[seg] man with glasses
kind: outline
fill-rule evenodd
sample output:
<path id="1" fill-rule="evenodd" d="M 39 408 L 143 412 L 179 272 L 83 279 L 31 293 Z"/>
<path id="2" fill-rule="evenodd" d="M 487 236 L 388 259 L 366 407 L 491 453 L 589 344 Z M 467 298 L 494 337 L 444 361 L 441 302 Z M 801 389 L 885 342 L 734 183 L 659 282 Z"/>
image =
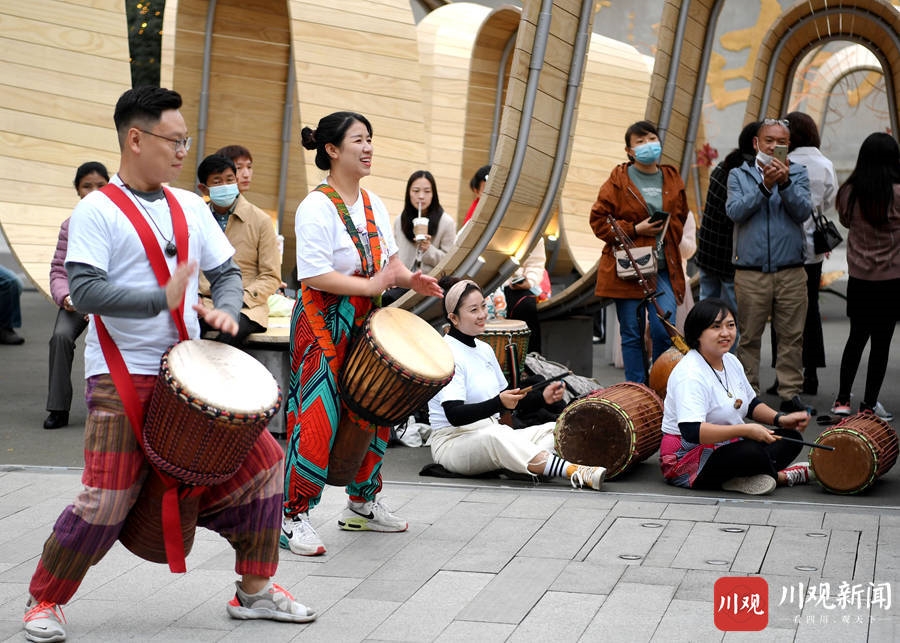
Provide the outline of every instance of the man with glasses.
<path id="1" fill-rule="evenodd" d="M 755 158 L 732 170 L 728 176 L 726 212 L 734 224 L 733 261 L 736 270 L 734 279 L 740 339 L 737 354 L 753 387 L 759 391 L 760 343 L 766 322 L 771 314 L 772 326 L 778 337 L 778 353 L 776 357 L 776 373 L 781 412 L 805 411 L 815 414 L 799 397 L 803 385 L 802 351 L 803 332 L 807 303 L 803 222 L 812 214 L 812 201 L 806 167 L 778 158 L 782 151 L 786 154 L 790 138 L 788 120 L 764 119 L 754 139 Z"/>
<path id="2" fill-rule="evenodd" d="M 106 187 L 88 195 L 77 204 L 71 216 L 66 261 L 72 300 L 77 310 L 92 314 L 85 345 L 86 399 L 89 412 L 85 427 L 85 465 L 82 491 L 57 519 L 29 586 L 30 596 L 24 618 L 25 636 L 30 641 L 64 641 L 62 605 L 72 598 L 90 567 L 100 561 L 117 539 L 147 477 L 155 476 L 129 422 L 126 405 L 136 417 L 147 408 L 164 352 L 183 335 L 196 338 L 199 333 L 198 317 L 223 332 L 236 334 L 242 298 L 241 272 L 231 258 L 234 251 L 202 199 L 190 191 L 163 188 L 179 174 L 190 143 L 178 93 L 164 88 L 141 87 L 126 91 L 116 105 L 114 117 L 121 150 L 119 170 Z M 277 570 L 283 482 L 283 451 L 267 430 L 263 431 L 234 476 L 217 485 L 200 489 L 197 523 L 226 537 L 236 552 L 235 571 L 242 576 L 226 609 L 232 618 L 308 622 L 316 615 L 269 579 Z M 197 303 L 198 266 L 210 282 L 215 308 L 207 309 Z M 169 276 L 165 286 L 159 285 L 153 266 Z M 125 364 L 117 369 L 116 353 Z"/>

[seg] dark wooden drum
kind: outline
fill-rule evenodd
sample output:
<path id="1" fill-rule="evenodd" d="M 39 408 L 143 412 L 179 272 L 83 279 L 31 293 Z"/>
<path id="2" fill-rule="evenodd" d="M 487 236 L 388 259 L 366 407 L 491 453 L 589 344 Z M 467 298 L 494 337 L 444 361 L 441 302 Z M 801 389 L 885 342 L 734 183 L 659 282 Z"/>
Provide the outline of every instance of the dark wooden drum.
<path id="1" fill-rule="evenodd" d="M 834 447 L 834 451 L 814 448 L 810 450 L 810 465 L 820 485 L 830 492 L 841 494 L 854 494 L 863 492 L 874 484 L 876 480 L 893 467 L 898 457 L 898 434 L 887 422 L 870 412 L 853 415 L 824 431 L 817 438 L 815 443 Z"/>
<path id="2" fill-rule="evenodd" d="M 663 402 L 648 386 L 629 382 L 624 382 L 596 391 L 570 403 L 558 417 L 554 431 L 556 449 L 560 456 L 574 463 L 592 466 L 604 466 L 607 470 L 606 478 L 610 479 L 625 472 L 651 455 L 659 448 L 662 437 Z"/>
<path id="3" fill-rule="evenodd" d="M 424 406 L 436 393 L 452 379 L 454 371 L 454 359 L 451 351 L 439 333 L 421 318 L 403 309 L 389 307 L 377 309 L 367 318 L 363 331 L 350 348 L 339 377 L 339 390 L 344 404 L 362 419 L 376 426 L 393 426 L 407 419 L 410 414 Z M 345 413 L 341 418 L 331 451 L 327 481 L 331 485 L 345 485 L 352 481 L 375 434 L 375 427 L 356 420 Z"/>

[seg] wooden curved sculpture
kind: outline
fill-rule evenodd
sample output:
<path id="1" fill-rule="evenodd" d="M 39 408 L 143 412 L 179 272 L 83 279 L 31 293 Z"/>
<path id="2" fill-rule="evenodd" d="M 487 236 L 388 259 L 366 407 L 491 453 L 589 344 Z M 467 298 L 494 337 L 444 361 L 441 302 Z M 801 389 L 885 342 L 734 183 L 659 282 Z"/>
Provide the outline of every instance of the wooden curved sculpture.
<path id="1" fill-rule="evenodd" d="M 892 4 L 883 0 L 852 0 L 841 3 L 836 7 L 824 0 L 799 3 L 786 12 L 772 26 L 766 36 L 754 69 L 754 76 L 746 109 L 747 116 L 756 115 L 777 116 L 787 109 L 794 72 L 796 67 L 810 49 L 833 40 L 848 40 L 863 43 L 879 61 L 885 76 L 892 129 L 896 131 L 898 127 L 897 107 L 900 99 L 900 17 Z"/>
<path id="2" fill-rule="evenodd" d="M 655 66 L 628 45 L 591 34 L 594 6 L 587 0 L 524 0 L 522 9 L 452 3 L 430 13 L 416 26 L 408 0 L 331 4 L 305 0 L 167 0 L 164 25 L 162 84 L 177 89 L 185 97 L 184 113 L 196 141 L 185 167 L 225 144 L 241 143 L 253 151 L 255 176 L 249 197 L 277 218 L 285 241 L 285 277 L 291 272 L 295 248 L 293 214 L 296 205 L 324 175 L 298 143 L 299 129 L 338 109 L 361 111 L 375 127 L 375 171 L 365 185 L 380 195 L 394 216 L 402 209 L 406 179 L 416 169 L 429 168 L 436 176 L 446 208 L 460 217 L 470 204 L 469 176 L 491 159 L 493 170 L 475 216 L 437 272 L 474 275 L 481 284 L 493 285 L 530 251 L 541 232 L 557 236 L 559 268 L 582 276 L 542 305 L 543 315 L 563 315 L 590 302 L 600 247 L 586 221 L 600 183 L 623 157 L 622 132 L 641 114 L 660 125 L 665 137 L 663 161 L 681 166 L 685 175 L 694 163 L 692 147 L 699 134 L 703 93 L 716 17 L 726 0 L 665 2 Z M 98 159 L 115 171 L 118 151 L 110 116 L 115 99 L 130 85 L 124 8 L 118 0 L 80 0 L 68 3 L 38 0 L 3 5 L 4 73 L 10 80 L 4 91 L 4 200 L 0 221 L 15 254 L 34 283 L 46 293 L 48 266 L 60 224 L 76 201 L 70 181 L 78 162 Z M 891 106 L 897 105 L 900 42 L 897 13 L 887 0 L 848 0 L 835 7 L 822 0 L 802 1 L 782 15 L 767 34 L 748 103 L 748 114 L 776 113 L 786 102 L 794 69 L 803 53 L 832 37 L 864 42 L 885 72 Z M 432 318 L 421 298 L 408 294 L 399 304 Z M 192 189 L 196 178 L 186 168 L 176 184 Z M 57 69 L 61 50 L 68 62 L 65 74 Z M 577 118 L 565 118 L 577 105 Z"/>
<path id="3" fill-rule="evenodd" d="M 5 2 L 0 10 L 3 90 L 0 94 L 0 139 L 3 143 L 0 158 L 0 225 L 12 251 L 32 282 L 49 298 L 49 265 L 55 249 L 61 222 L 68 216 L 78 199 L 73 184 L 76 167 L 86 161 L 102 161 L 112 173 L 118 166 L 118 144 L 112 122 L 112 105 L 131 84 L 124 4 L 118 0 L 98 0 L 80 5 L 56 3 L 52 11 L 46 2 Z"/>

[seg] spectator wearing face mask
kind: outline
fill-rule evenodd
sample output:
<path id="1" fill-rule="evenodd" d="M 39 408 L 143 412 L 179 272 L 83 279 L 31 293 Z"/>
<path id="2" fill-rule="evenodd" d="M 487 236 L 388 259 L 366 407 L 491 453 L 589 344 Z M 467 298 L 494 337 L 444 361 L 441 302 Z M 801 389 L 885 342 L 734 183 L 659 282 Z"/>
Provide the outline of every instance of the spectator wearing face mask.
<path id="1" fill-rule="evenodd" d="M 280 254 L 272 220 L 265 212 L 253 205 L 240 194 L 235 165 L 229 158 L 219 155 L 210 155 L 202 161 L 197 172 L 199 190 L 209 198 L 210 213 L 216 220 L 235 250 L 234 260 L 241 270 L 243 282 L 243 302 L 239 320 L 239 329 L 236 335 L 220 333 L 219 340 L 232 344 L 242 344 L 250 333 L 265 332 L 268 324 L 268 299 L 281 286 L 280 269 Z M 212 302 L 209 282 L 200 274 L 200 299 L 203 304 L 211 306 Z"/>

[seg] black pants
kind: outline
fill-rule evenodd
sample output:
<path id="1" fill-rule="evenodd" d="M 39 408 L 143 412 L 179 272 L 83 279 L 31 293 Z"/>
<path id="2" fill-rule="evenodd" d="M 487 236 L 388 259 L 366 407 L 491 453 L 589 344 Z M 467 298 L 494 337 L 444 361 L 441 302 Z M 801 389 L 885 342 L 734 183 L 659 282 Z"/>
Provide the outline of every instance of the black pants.
<path id="1" fill-rule="evenodd" d="M 872 408 L 877 402 L 887 369 L 891 343 L 896 323 L 890 316 L 875 316 L 871 317 L 853 316 L 850 320 L 850 331 L 841 359 L 839 387 L 837 399 L 842 402 L 849 403 L 851 390 L 866 343 L 871 339 L 864 396 L 862 402 L 865 407 Z"/>
<path id="2" fill-rule="evenodd" d="M 237 334 L 232 336 L 225 333 L 220 332 L 214 340 L 234 346 L 239 346 L 244 343 L 248 335 L 253 333 L 264 332 L 266 329 L 256 322 L 248 318 L 244 313 L 239 314 L 239 328 Z M 201 336 L 207 332 L 214 329 L 202 319 L 200 319 Z"/>
<path id="3" fill-rule="evenodd" d="M 733 478 L 762 474 L 769 475 L 777 480 L 777 473 L 789 465 L 799 453 L 802 448 L 801 444 L 779 440 L 769 444 L 748 439 L 744 439 L 723 446 L 715 450 L 710 456 L 695 480 L 693 488 L 720 489 L 723 482 Z M 801 440 L 800 433 L 792 429 L 775 429 L 776 434 Z"/>

